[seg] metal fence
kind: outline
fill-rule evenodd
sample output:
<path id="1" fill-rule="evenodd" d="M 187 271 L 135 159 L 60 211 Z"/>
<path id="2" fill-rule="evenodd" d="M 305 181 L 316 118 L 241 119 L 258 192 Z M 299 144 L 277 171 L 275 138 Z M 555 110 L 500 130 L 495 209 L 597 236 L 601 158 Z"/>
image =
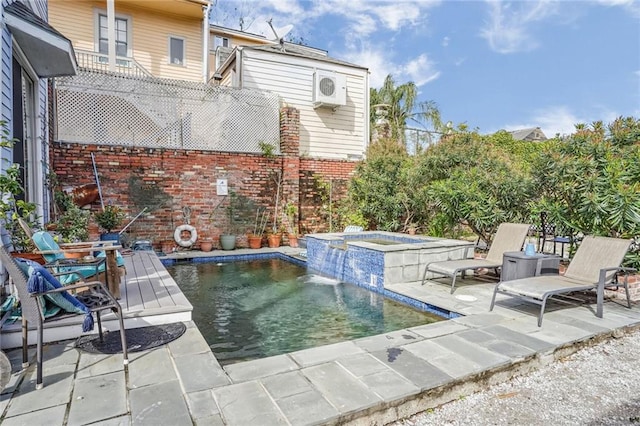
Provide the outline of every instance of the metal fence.
<path id="1" fill-rule="evenodd" d="M 279 98 L 276 94 L 254 90 L 229 88 L 194 82 L 153 78 L 135 78 L 109 73 L 81 70 L 76 76 L 56 78 L 57 138 L 59 142 L 179 149 L 262 153 L 261 144 L 265 143 L 274 146 L 275 152 L 279 153 Z"/>

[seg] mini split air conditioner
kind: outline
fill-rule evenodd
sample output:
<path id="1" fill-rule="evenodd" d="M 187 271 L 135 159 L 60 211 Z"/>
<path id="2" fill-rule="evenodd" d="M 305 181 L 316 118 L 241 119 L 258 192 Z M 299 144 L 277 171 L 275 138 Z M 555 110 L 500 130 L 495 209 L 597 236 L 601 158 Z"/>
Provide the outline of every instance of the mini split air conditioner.
<path id="1" fill-rule="evenodd" d="M 324 107 L 337 108 L 335 107 L 346 105 L 346 76 L 344 75 L 329 71 L 316 71 L 314 74 L 314 80 L 313 103 L 314 108 Z"/>

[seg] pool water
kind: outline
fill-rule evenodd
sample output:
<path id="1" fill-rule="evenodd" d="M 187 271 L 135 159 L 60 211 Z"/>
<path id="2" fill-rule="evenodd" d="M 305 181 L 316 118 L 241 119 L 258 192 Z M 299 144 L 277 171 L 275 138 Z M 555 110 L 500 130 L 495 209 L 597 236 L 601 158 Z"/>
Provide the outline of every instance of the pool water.
<path id="1" fill-rule="evenodd" d="M 327 344 L 345 341 L 443 320 L 438 316 L 411 308 L 359 287 L 308 273 L 304 268 L 279 259 L 226 263 L 179 263 L 166 267 L 193 306 L 192 318 L 219 361 L 224 364 L 266 357 Z"/>

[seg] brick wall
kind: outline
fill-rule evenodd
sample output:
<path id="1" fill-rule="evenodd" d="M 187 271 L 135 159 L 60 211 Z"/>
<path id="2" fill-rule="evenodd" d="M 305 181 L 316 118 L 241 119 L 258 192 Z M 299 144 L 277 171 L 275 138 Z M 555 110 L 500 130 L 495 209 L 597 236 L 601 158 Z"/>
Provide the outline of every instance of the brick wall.
<path id="1" fill-rule="evenodd" d="M 331 186 L 331 198 L 334 203 L 345 195 L 347 182 L 356 164 L 356 162 L 299 158 L 299 113 L 295 108 L 282 108 L 281 119 L 281 155 L 270 157 L 258 154 L 246 154 L 189 150 L 174 150 L 61 143 L 55 142 L 51 145 L 52 167 L 63 187 L 74 187 L 94 182 L 91 154 L 94 154 L 105 204 L 115 204 L 123 207 L 131 218 L 140 212 L 144 206 L 152 206 L 151 211 L 140 218 L 129 228 L 132 238 L 151 240 L 158 248 L 163 240 L 173 240 L 174 228 L 184 223 L 183 208 L 191 209 L 190 224 L 196 227 L 200 236 L 207 235 L 216 239 L 227 227 L 227 208 L 229 197 L 216 195 L 216 179 L 227 178 L 229 189 L 236 193 L 243 207 L 233 215 L 241 222 L 234 233 L 242 235 L 253 229 L 256 207 L 268 208 L 272 213 L 276 189 L 275 172 L 282 176 L 282 199 L 299 205 L 301 232 L 328 230 L 328 207 L 325 187 Z M 94 223 L 90 230 L 92 237 L 97 237 L 99 230 Z M 246 246 L 246 238 L 239 238 L 239 246 Z M 90 206 L 93 211 L 99 211 L 99 202 Z"/>

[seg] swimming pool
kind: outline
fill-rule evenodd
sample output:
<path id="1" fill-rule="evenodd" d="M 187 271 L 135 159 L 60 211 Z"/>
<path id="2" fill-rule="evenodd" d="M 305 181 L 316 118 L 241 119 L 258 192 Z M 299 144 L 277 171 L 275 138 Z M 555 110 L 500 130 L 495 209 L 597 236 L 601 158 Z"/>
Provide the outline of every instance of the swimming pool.
<path id="1" fill-rule="evenodd" d="M 322 345 L 355 339 L 400 329 L 445 320 L 439 316 L 414 309 L 359 287 L 308 273 L 306 268 L 275 258 L 229 263 L 176 263 L 166 267 L 193 306 L 192 318 L 219 361 L 224 364 L 271 356 Z"/>

